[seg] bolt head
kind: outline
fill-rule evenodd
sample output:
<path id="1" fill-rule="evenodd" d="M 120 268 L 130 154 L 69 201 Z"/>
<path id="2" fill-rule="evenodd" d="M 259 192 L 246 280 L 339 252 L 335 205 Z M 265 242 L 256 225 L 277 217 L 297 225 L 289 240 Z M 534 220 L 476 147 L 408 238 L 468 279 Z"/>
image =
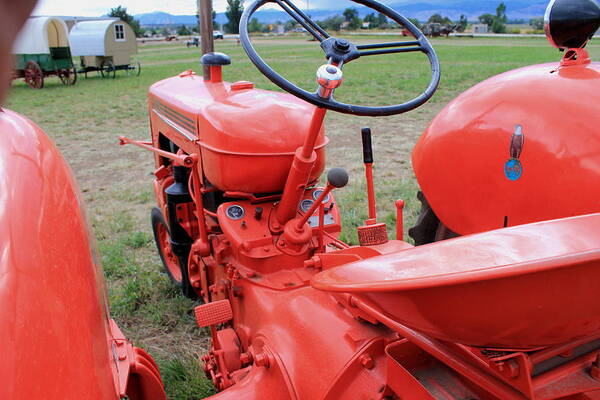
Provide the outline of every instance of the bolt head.
<path id="1" fill-rule="evenodd" d="M 334 41 L 334 46 L 336 50 L 340 51 L 345 52 L 349 51 L 350 47 L 350 43 L 347 40 L 343 39 L 336 39 L 335 43 Z"/>
<path id="2" fill-rule="evenodd" d="M 369 369 L 370 369 L 374 368 L 375 364 L 375 363 L 371 356 L 367 354 L 363 354 L 360 358 L 361 364 L 364 368 Z"/>

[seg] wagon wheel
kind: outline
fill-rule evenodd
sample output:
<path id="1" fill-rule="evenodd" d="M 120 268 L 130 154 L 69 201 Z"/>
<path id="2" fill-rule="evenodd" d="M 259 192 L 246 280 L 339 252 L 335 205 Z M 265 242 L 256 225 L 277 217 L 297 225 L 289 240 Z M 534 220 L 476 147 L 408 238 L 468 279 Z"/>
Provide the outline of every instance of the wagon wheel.
<path id="1" fill-rule="evenodd" d="M 141 72 L 141 65 L 139 62 L 135 62 L 135 63 L 129 65 L 127 70 L 127 74 L 130 75 L 136 76 L 140 76 Z"/>
<path id="2" fill-rule="evenodd" d="M 39 89 L 43 88 L 44 84 L 44 74 L 41 68 L 37 62 L 33 61 L 29 61 L 25 67 L 24 76 L 25 81 L 30 88 Z"/>
<path id="3" fill-rule="evenodd" d="M 154 236 L 157 248 L 165 271 L 171 281 L 180 288 L 183 294 L 187 297 L 193 299 L 197 298 L 197 295 L 189 280 L 188 271 L 188 255 L 184 256 L 179 256 L 174 253 L 171 247 L 169 230 L 162 213 L 160 209 L 153 207 L 151 214 L 151 219 Z"/>
<path id="4" fill-rule="evenodd" d="M 106 60 L 102 62 L 100 69 L 101 76 L 104 78 L 113 78 L 113 80 L 116 76 L 116 70 L 111 60 Z"/>
<path id="5" fill-rule="evenodd" d="M 76 68 L 72 68 L 70 69 L 59 69 L 58 74 L 59 78 L 64 85 L 74 85 L 77 81 L 77 72 Z"/>

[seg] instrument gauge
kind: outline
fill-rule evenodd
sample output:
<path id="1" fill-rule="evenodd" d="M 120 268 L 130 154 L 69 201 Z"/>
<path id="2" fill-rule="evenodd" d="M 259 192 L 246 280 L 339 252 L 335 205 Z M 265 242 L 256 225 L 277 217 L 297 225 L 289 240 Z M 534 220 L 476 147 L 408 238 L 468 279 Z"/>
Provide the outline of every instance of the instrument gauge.
<path id="1" fill-rule="evenodd" d="M 313 199 L 316 201 L 323 192 L 325 190 L 322 188 L 317 188 L 313 193 Z M 331 199 L 331 197 L 329 193 L 325 198 L 323 202 L 324 203 L 328 203 Z"/>
<path id="2" fill-rule="evenodd" d="M 311 207 L 314 203 L 314 201 L 309 199 L 304 199 L 300 204 L 300 210 L 305 213 L 308 212 Z"/>
<path id="3" fill-rule="evenodd" d="M 231 205 L 233 206 L 229 206 L 226 210 L 226 215 L 232 220 L 238 220 L 242 219 L 245 215 L 245 211 L 244 208 L 238 205 Z"/>

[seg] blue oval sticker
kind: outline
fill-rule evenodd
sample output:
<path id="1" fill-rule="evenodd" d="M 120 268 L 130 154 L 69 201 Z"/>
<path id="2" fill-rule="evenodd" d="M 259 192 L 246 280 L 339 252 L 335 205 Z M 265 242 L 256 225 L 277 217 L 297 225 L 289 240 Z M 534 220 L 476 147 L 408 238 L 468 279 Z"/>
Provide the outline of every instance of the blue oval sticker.
<path id="1" fill-rule="evenodd" d="M 508 160 L 504 167 L 504 171 L 506 176 L 509 180 L 514 181 L 518 180 L 522 175 L 523 171 L 523 168 L 521 162 L 517 159 L 512 159 Z"/>

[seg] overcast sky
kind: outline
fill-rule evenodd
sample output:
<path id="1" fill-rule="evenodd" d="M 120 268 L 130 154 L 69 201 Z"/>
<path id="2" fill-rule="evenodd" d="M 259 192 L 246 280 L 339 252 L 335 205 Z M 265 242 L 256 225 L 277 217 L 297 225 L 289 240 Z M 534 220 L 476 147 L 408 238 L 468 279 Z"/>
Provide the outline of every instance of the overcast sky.
<path id="1" fill-rule="evenodd" d="M 38 0 L 38 5 L 34 13 L 36 15 L 56 15 L 79 16 L 99 16 L 105 14 L 112 8 L 121 5 L 127 8 L 129 13 L 134 14 L 150 13 L 156 11 L 162 11 L 177 15 L 185 14 L 186 15 L 194 14 L 196 11 L 196 0 L 85 0 Z M 331 5 L 340 0 L 308 0 L 311 8 L 326 8 L 328 4 Z M 213 0 L 213 6 L 216 11 L 221 12 L 225 11 L 226 5 L 226 0 Z M 294 0 L 294 2 L 304 8 L 307 0 Z"/>

